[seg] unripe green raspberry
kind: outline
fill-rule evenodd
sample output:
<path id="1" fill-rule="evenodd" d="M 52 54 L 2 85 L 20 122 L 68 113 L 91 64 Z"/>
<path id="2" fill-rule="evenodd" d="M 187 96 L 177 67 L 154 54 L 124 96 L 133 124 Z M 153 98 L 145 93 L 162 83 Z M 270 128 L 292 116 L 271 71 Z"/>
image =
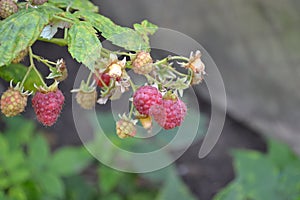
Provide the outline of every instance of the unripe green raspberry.
<path id="1" fill-rule="evenodd" d="M 136 133 L 136 128 L 134 123 L 129 120 L 124 119 L 120 119 L 116 124 L 116 132 L 118 136 L 119 137 L 123 139 L 129 137 L 134 137 Z"/>
<path id="2" fill-rule="evenodd" d="M 15 116 L 24 111 L 27 104 L 27 99 L 28 95 L 27 94 L 23 94 L 18 90 L 11 87 L 6 91 L 5 91 L 1 97 L 1 112 L 7 117 L 11 117 Z"/>
<path id="3" fill-rule="evenodd" d="M 0 17 L 4 18 L 4 19 L 17 12 L 18 11 L 18 7 L 15 2 L 14 2 L 11 0 L 1 0 L 0 3 Z"/>
<path id="4" fill-rule="evenodd" d="M 96 90 L 94 90 L 89 92 L 79 91 L 76 95 L 76 100 L 79 105 L 83 108 L 89 110 L 93 108 L 95 106 L 97 98 L 97 94 Z"/>
<path id="5" fill-rule="evenodd" d="M 151 72 L 153 68 L 152 63 L 153 65 L 153 61 L 151 56 L 150 53 L 142 51 L 138 53 L 136 57 L 133 61 L 132 64 L 134 72 L 138 74 L 147 74 Z"/>

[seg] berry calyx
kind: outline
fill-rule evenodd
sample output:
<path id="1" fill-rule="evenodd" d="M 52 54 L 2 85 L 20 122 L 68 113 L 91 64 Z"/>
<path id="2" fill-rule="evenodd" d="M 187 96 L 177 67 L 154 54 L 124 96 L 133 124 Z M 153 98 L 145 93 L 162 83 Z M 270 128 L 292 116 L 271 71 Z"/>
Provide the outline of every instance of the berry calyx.
<path id="1" fill-rule="evenodd" d="M 0 17 L 4 18 L 4 19 L 17 12 L 18 11 L 18 7 L 16 3 L 14 1 L 10 0 L 1 0 L 0 3 Z"/>
<path id="2" fill-rule="evenodd" d="M 184 119 L 186 114 L 187 109 L 185 103 L 179 99 L 175 100 L 169 99 L 163 99 L 163 101 L 162 105 L 156 105 L 152 107 L 149 113 L 152 118 L 162 127 L 167 130 L 180 126 Z"/>
<path id="3" fill-rule="evenodd" d="M 149 111 L 152 106 L 155 105 L 161 105 L 162 103 L 162 96 L 158 89 L 152 86 L 142 86 L 134 93 L 133 98 L 133 103 L 138 112 L 143 115 L 149 115 Z"/>
<path id="4" fill-rule="evenodd" d="M 14 89 L 12 86 L 7 90 L 5 91 L 1 97 L 1 112 L 7 117 L 12 117 L 17 115 L 24 111 L 27 104 L 27 99 L 30 94 L 27 92 L 23 92 L 22 88 L 19 87 L 19 84 L 17 84 L 17 85 Z"/>
<path id="5" fill-rule="evenodd" d="M 120 138 L 125 139 L 123 138 L 134 137 L 136 134 L 136 128 L 135 126 L 137 122 L 136 120 L 132 120 L 126 117 L 125 114 L 124 114 L 119 121 L 116 122 L 116 133 L 118 136 Z"/>
<path id="6" fill-rule="evenodd" d="M 150 53 L 142 51 L 140 52 L 139 52 L 134 60 L 133 59 L 132 66 L 133 66 L 132 68 L 134 72 L 138 74 L 142 74 L 144 75 L 150 73 L 152 71 L 153 67 L 152 68 L 153 61 L 151 56 Z"/>
<path id="7" fill-rule="evenodd" d="M 65 62 L 64 59 L 59 59 L 58 61 L 57 59 L 56 68 L 56 69 L 60 76 L 55 77 L 54 79 L 59 82 L 64 81 L 66 78 L 67 80 L 68 74 L 68 70 Z"/>
<path id="8" fill-rule="evenodd" d="M 46 89 L 40 90 L 36 93 L 32 99 L 32 105 L 37 116 L 37 120 L 46 126 L 52 126 L 57 120 L 60 114 L 65 100 L 64 96 L 61 91 L 57 88 L 56 89 L 50 88 L 52 89 Z"/>

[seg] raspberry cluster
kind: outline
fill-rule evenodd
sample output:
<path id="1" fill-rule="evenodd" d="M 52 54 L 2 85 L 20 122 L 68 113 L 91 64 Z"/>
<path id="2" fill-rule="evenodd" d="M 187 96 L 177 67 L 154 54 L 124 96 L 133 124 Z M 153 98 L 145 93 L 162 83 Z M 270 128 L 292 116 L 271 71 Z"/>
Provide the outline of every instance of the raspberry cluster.
<path id="1" fill-rule="evenodd" d="M 134 93 L 133 98 L 133 103 L 138 112 L 143 115 L 152 117 L 160 126 L 167 130 L 172 129 L 176 127 L 181 125 L 185 117 L 187 109 L 185 103 L 177 97 L 173 99 L 169 99 L 166 94 L 166 98 L 163 98 L 161 93 L 158 90 L 158 89 L 152 86 L 142 86 Z"/>

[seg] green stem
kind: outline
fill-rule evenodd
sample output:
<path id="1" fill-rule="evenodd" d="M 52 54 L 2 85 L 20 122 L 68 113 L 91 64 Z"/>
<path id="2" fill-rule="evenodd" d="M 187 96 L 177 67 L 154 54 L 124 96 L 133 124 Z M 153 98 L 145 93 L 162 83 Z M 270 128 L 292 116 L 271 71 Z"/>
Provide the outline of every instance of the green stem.
<path id="1" fill-rule="evenodd" d="M 185 57 L 179 56 L 174 56 L 170 57 L 167 57 L 161 60 L 154 63 L 154 65 L 166 64 L 171 61 L 174 60 L 180 60 L 184 61 L 189 62 L 189 59 Z"/>
<path id="2" fill-rule="evenodd" d="M 172 71 L 178 75 L 183 76 L 183 77 L 187 76 L 187 75 L 179 72 L 171 66 L 169 64 L 168 68 Z"/>
<path id="3" fill-rule="evenodd" d="M 133 54 L 124 52 L 112 52 L 118 55 L 122 55 L 131 57 Z"/>
<path id="4" fill-rule="evenodd" d="M 49 69 L 53 68 L 54 67 L 50 65 L 55 65 L 57 64 L 53 62 L 46 59 L 44 59 L 39 56 L 33 54 L 32 57 L 33 55 L 33 59 L 34 57 L 37 61 L 41 62 L 46 65 Z"/>
<path id="5" fill-rule="evenodd" d="M 72 24 L 75 22 L 70 19 L 56 15 L 54 15 L 53 18 L 61 20 Z"/>
<path id="6" fill-rule="evenodd" d="M 21 83 L 21 86 L 22 88 L 29 75 L 32 69 L 35 70 L 36 73 L 43 84 L 43 86 L 47 86 L 46 85 L 38 70 L 36 69 L 33 59 L 34 53 L 33 55 L 32 50 L 33 49 L 29 48 L 29 52 L 30 66 L 29 66 L 25 75 Z"/>
<path id="7" fill-rule="evenodd" d="M 91 70 L 90 72 L 86 83 L 89 85 L 90 85 L 91 80 L 93 73 Z"/>
<path id="8" fill-rule="evenodd" d="M 136 87 L 134 83 L 133 82 L 130 77 L 124 69 L 125 76 L 126 75 L 128 78 L 129 76 L 129 82 L 132 88 L 133 92 L 135 92 L 136 91 Z"/>
<path id="9" fill-rule="evenodd" d="M 41 41 L 55 44 L 61 46 L 67 46 L 68 43 L 66 39 L 58 38 L 54 38 L 50 39 L 50 40 L 45 38 L 39 37 L 38 40 Z"/>
<path id="10" fill-rule="evenodd" d="M 95 74 L 97 78 L 102 84 L 104 88 L 104 89 L 108 89 L 108 87 L 104 82 L 101 77 L 99 73 L 95 73 Z"/>
<path id="11" fill-rule="evenodd" d="M 155 83 L 159 85 L 160 84 L 156 79 L 151 76 L 147 74 L 143 76 L 147 77 L 146 78 L 151 80 Z"/>
<path id="12" fill-rule="evenodd" d="M 66 40 L 67 42 L 68 34 L 68 28 L 65 28 L 64 31 L 64 40 Z"/>
<path id="13" fill-rule="evenodd" d="M 21 83 L 20 87 L 23 87 L 25 82 L 27 79 L 33 67 L 31 64 L 28 68 L 26 73 Z"/>
<path id="14" fill-rule="evenodd" d="M 129 114 L 129 117 L 131 120 L 133 112 L 134 108 L 133 101 L 131 102 L 131 106 Z"/>

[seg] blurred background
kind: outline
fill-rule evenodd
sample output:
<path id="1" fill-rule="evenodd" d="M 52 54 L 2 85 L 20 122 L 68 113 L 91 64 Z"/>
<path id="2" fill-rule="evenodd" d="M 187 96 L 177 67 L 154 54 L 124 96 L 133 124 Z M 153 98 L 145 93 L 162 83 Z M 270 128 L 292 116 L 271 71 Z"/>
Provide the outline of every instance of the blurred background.
<path id="1" fill-rule="evenodd" d="M 218 199 L 244 200 L 249 199 L 299 199 L 300 183 L 300 162 L 296 154 L 300 154 L 300 106 L 300 94 L 299 90 L 300 82 L 300 13 L 300 1 L 294 0 L 230 0 L 226 1 L 208 0 L 191 0 L 187 1 L 171 0 L 120 0 L 98 1 L 92 1 L 99 6 L 101 14 L 111 18 L 118 24 L 131 27 L 133 23 L 137 23 L 145 19 L 161 27 L 172 29 L 183 33 L 198 41 L 209 53 L 216 63 L 221 73 L 226 88 L 228 105 L 226 121 L 221 137 L 212 152 L 204 159 L 198 159 L 198 152 L 202 141 L 197 142 L 186 151 L 182 157 L 172 166 L 148 176 L 148 174 L 137 176 L 125 173 L 114 180 L 125 180 L 138 188 L 130 189 L 113 185 L 111 189 L 107 189 L 108 193 L 121 194 L 109 198 L 116 199 L 134 199 L 135 191 L 151 191 L 138 199 L 154 198 L 155 194 L 161 192 L 157 199 L 199 199 L 203 200 Z M 66 103 L 60 118 L 53 128 L 43 128 L 39 124 L 37 129 L 43 132 L 52 149 L 57 149 L 63 146 L 76 146 L 82 144 L 77 135 L 72 116 L 72 96 L 68 91 L 72 89 L 77 70 L 80 65 L 74 61 L 64 48 L 39 42 L 34 45 L 33 50 L 41 55 L 51 59 L 65 58 L 69 71 L 69 78 L 61 86 L 62 91 L 65 91 Z M 199 90 L 197 94 L 201 111 L 209 120 L 211 106 L 209 95 L 204 84 Z M 94 177 L 107 175 L 108 182 L 112 182 L 108 175 L 116 173 L 99 170 L 95 173 L 95 163 L 82 173 L 89 183 L 98 182 Z M 157 178 L 157 174 L 165 174 L 160 177 L 176 177 L 177 182 L 172 179 L 165 183 Z M 33 111 L 29 107 L 25 114 L 25 118 L 34 118 Z M 74 198 L 69 195 L 68 199 L 88 199 L 85 196 Z M 179 188 L 184 188 L 181 196 L 176 193 Z M 201 127 L 204 133 L 207 127 L 207 123 Z M 76 179 L 69 181 L 69 185 L 80 180 Z M 106 182 L 99 187 L 107 187 Z M 158 179 L 159 184 L 152 187 Z M 170 184 L 180 182 L 179 186 Z M 2 120 L 3 124 L 12 123 Z M 121 176 L 130 176 L 126 180 Z M 110 199 L 103 196 L 98 199 Z M 2 92 L 5 87 L 2 83 Z M 126 194 L 132 192 L 132 196 Z M 234 149 L 241 149 L 233 152 Z"/>

